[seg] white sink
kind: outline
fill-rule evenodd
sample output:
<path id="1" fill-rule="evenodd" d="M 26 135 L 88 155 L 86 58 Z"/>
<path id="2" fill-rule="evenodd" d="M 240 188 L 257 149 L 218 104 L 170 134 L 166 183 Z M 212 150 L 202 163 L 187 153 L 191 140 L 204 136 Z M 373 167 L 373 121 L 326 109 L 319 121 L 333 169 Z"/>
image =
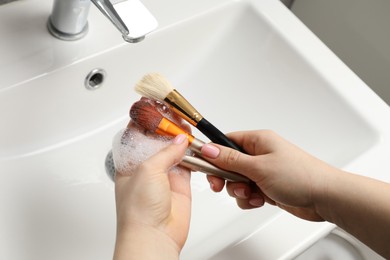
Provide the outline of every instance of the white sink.
<path id="1" fill-rule="evenodd" d="M 390 109 L 369 88 L 342 63 L 280 3 L 272 0 L 254 1 L 215 0 L 211 1 L 167 1 L 168 11 L 160 1 L 144 1 L 162 26 L 140 43 L 132 45 L 121 42 L 121 37 L 99 12 L 93 11 L 89 20 L 91 30 L 88 36 L 78 42 L 62 42 L 51 37 L 43 26 L 50 11 L 51 1 L 30 1 L 13 3 L 0 8 L 0 34 L 3 38 L 0 48 L 0 79 L 0 116 L 2 123 L 0 138 L 0 259 L 107 259 L 112 257 L 115 232 L 114 184 L 106 175 L 104 163 L 114 135 L 127 124 L 129 106 L 139 98 L 132 87 L 145 73 L 157 71 L 165 75 L 190 102 L 215 125 L 225 132 L 248 129 L 273 129 L 311 153 L 336 166 L 388 181 L 387 173 L 390 169 L 386 156 L 390 153 Z M 311 223 L 299 220 L 274 207 L 267 206 L 257 210 L 241 211 L 226 193 L 212 194 L 203 173 L 194 173 L 192 178 L 193 196 L 193 215 L 189 239 L 182 253 L 182 259 L 204 259 L 226 257 L 245 248 L 248 258 L 273 259 L 295 256 L 332 230 L 334 226 L 328 223 Z M 95 68 L 105 69 L 106 76 L 101 88 L 91 91 L 84 87 L 85 76 Z M 13 17 L 24 12 L 31 21 L 22 17 L 20 22 Z M 258 245 L 249 244 L 251 234 L 255 234 Z M 198 131 L 194 131 L 197 137 L 206 140 Z M 12 27 L 27 35 L 19 35 Z M 4 26 L 12 18 L 14 22 Z"/>

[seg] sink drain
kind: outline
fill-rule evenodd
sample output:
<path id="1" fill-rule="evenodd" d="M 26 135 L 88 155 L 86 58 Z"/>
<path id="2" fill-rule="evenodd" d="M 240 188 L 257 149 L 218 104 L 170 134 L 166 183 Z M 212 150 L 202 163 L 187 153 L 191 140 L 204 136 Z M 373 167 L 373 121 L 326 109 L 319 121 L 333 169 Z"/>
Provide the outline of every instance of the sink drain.
<path id="1" fill-rule="evenodd" d="M 105 161 L 105 169 L 108 176 L 112 181 L 115 181 L 115 166 L 114 164 L 112 151 L 110 150 L 107 155 Z"/>
<path id="2" fill-rule="evenodd" d="M 90 90 L 94 90 L 100 88 L 103 84 L 106 74 L 106 73 L 103 69 L 97 68 L 95 70 L 94 68 L 91 72 L 90 71 L 86 77 L 85 82 L 85 87 Z"/>

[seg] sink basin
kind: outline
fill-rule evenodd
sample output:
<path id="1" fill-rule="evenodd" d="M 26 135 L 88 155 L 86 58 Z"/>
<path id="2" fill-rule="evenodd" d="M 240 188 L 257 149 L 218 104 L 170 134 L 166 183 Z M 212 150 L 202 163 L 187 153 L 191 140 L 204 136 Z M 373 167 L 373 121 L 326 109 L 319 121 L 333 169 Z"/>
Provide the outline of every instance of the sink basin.
<path id="1" fill-rule="evenodd" d="M 272 129 L 316 156 L 336 166 L 388 181 L 387 173 L 390 169 L 385 154 L 390 154 L 390 111 L 388 106 L 379 98 L 280 3 L 272 0 L 256 1 L 215 0 L 191 2 L 172 0 L 167 4 L 176 7 L 171 10 L 160 8 L 161 3 L 145 2 L 157 18 L 161 27 L 142 42 L 134 45 L 123 43 L 114 28 L 97 12 L 92 12 L 90 19 L 91 34 L 78 42 L 62 42 L 47 35 L 43 27 L 44 15 L 50 13 L 50 0 L 39 6 L 36 1 L 11 4 L 0 10 L 0 20 L 14 17 L 15 13 L 29 10 L 29 16 L 36 18 L 27 27 L 39 28 L 32 46 L 26 42 L 10 43 L 25 38 L 6 28 L 0 27 L 2 38 L 9 39 L 7 46 L 1 44 L 0 55 L 8 53 L 0 64 L 2 82 L 0 86 L 0 115 L 3 125 L 0 129 L 0 230 L 0 259 L 107 259 L 112 257 L 115 234 L 114 185 L 105 172 L 104 162 L 115 134 L 127 125 L 130 105 L 140 98 L 133 90 L 133 86 L 144 74 L 157 71 L 165 75 L 176 87 L 203 115 L 224 132 L 252 129 Z M 257 210 L 241 211 L 226 193 L 216 194 L 210 191 L 204 175 L 195 172 L 192 176 L 193 200 L 193 214 L 189 238 L 182 254 L 182 259 L 227 259 L 234 248 L 245 248 L 253 258 L 269 259 L 290 258 L 297 255 L 335 227 L 328 223 L 312 223 L 299 220 L 274 207 L 266 206 Z M 104 70 L 104 80 L 100 87 L 90 91 L 85 86 L 86 76 L 96 68 Z M 254 233 L 259 245 L 240 247 L 240 243 L 247 243 Z M 195 137 L 208 140 L 195 129 Z"/>

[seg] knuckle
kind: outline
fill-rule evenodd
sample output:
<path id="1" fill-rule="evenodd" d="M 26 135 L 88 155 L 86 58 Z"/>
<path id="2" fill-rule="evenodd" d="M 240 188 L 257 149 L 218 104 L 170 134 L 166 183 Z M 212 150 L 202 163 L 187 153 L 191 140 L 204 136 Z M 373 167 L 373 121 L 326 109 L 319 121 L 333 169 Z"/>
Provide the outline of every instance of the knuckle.
<path id="1" fill-rule="evenodd" d="M 264 130 L 259 130 L 259 135 L 257 136 L 261 136 L 266 139 L 266 140 L 275 138 L 276 134 L 277 135 L 273 130 L 266 129 Z"/>
<path id="2" fill-rule="evenodd" d="M 231 149 L 230 149 L 227 154 L 224 161 L 227 165 L 233 165 L 237 163 L 239 161 L 240 157 L 240 153 L 238 151 Z"/>

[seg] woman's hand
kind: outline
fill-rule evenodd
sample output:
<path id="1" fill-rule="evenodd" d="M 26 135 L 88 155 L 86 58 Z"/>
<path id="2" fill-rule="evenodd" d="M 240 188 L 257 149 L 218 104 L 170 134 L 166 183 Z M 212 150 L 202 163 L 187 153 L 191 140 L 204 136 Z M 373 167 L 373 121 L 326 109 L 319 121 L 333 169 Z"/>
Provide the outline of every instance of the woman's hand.
<path id="1" fill-rule="evenodd" d="M 244 209 L 248 209 L 262 206 L 266 202 L 276 205 L 303 219 L 315 221 L 322 221 L 323 219 L 316 210 L 314 203 L 315 196 L 322 194 L 325 186 L 327 173 L 336 171 L 338 170 L 306 153 L 297 147 L 283 139 L 272 131 L 261 130 L 259 131 L 239 132 L 233 133 L 228 135 L 231 139 L 246 150 L 250 155 L 244 154 L 232 149 L 223 146 L 212 144 L 205 145 L 202 149 L 202 155 L 208 160 L 214 164 L 224 169 L 242 174 L 255 182 L 259 189 L 254 189 L 244 183 L 237 183 L 227 182 L 226 187 L 229 195 L 236 198 L 238 206 Z M 222 179 L 211 176 L 207 176 L 212 189 L 217 192 L 221 191 L 226 183 Z"/>
<path id="2" fill-rule="evenodd" d="M 390 240 L 390 230 L 385 227 L 390 227 L 390 184 L 385 182 L 346 172 L 331 166 L 308 154 L 271 131 L 234 132 L 228 136 L 251 155 L 244 154 L 226 147 L 210 144 L 203 146 L 202 151 L 203 156 L 221 168 L 239 173 L 246 176 L 255 182 L 259 189 L 254 189 L 243 183 L 227 183 L 228 194 L 236 198 L 238 205 L 242 208 L 247 209 L 261 206 L 265 201 L 274 204 L 299 217 L 307 220 L 318 221 L 325 220 L 334 223 L 366 244 L 387 259 L 390 257 L 390 248 L 388 244 Z M 224 181 L 219 178 L 208 176 L 213 191 L 221 191 L 225 185 Z"/>
<path id="3" fill-rule="evenodd" d="M 190 218 L 191 205 L 190 172 L 182 167 L 175 167 L 181 160 L 187 148 L 187 137 L 179 134 L 168 146 L 139 165 L 131 175 L 117 173 L 115 182 L 116 186 L 117 228 L 117 238 L 114 259 L 147 259 L 173 259 L 178 257 L 188 235 Z"/>

